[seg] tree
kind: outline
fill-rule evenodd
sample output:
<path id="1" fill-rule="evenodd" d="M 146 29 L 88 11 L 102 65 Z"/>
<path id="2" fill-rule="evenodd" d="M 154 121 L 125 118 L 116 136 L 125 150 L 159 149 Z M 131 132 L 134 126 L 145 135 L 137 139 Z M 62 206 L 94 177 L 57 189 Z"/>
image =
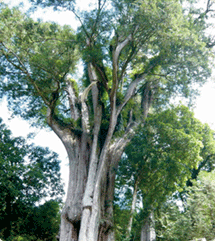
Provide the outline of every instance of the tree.
<path id="1" fill-rule="evenodd" d="M 12 228 L 16 228 L 15 232 L 13 233 L 13 237 L 10 239 L 13 241 L 20 237 L 27 241 L 31 240 L 34 241 L 42 240 L 47 241 L 56 241 L 59 233 L 60 221 L 60 209 L 61 207 L 59 203 L 55 200 L 49 200 L 44 203 L 44 204 L 37 206 L 28 207 L 26 210 L 22 209 L 22 215 L 17 222 L 15 227 Z"/>
<path id="2" fill-rule="evenodd" d="M 209 45 L 213 45 L 209 37 L 204 34 L 207 27 L 203 14 L 200 19 L 197 13 L 190 8 L 183 9 L 182 5 L 178 0 L 157 1 L 129 1 L 125 0 L 121 1 L 113 0 L 109 2 L 98 0 L 94 10 L 87 12 L 78 12 L 73 0 L 43 0 L 30 0 L 36 5 L 70 10 L 80 20 L 81 26 L 75 34 L 69 26 L 61 27 L 54 23 L 35 22 L 27 16 L 22 14 L 16 9 L 10 10 L 1 3 L 1 12 L 2 24 L 0 41 L 1 49 L 1 73 L 4 79 L 1 83 L 2 94 L 6 92 L 14 112 L 27 119 L 36 121 L 46 122 L 62 141 L 68 153 L 70 172 L 67 200 L 62 215 L 60 240 L 77 240 L 81 241 L 98 240 L 114 240 L 113 223 L 113 204 L 115 173 L 121 156 L 125 147 L 135 133 L 135 129 L 138 124 L 146 119 L 150 106 L 155 103 L 164 104 L 173 94 L 189 96 L 192 92 L 193 83 L 204 83 L 210 74 L 209 65 Z M 73 80 L 73 74 L 79 58 L 83 60 L 85 72 L 81 80 Z M 210 10 L 204 16 L 210 15 Z"/>
<path id="3" fill-rule="evenodd" d="M 159 113 L 150 113 L 146 121 L 144 127 L 140 125 L 135 136 L 125 149 L 125 154 L 120 163 L 117 175 L 117 196 L 120 197 L 123 206 L 118 202 L 122 209 L 129 208 L 130 212 L 127 223 L 124 228 L 124 234 L 127 228 L 127 237 L 128 241 L 131 233 L 133 220 L 134 216 L 140 215 L 137 221 L 142 223 L 147 219 L 151 212 L 160 207 L 163 202 L 176 191 L 181 191 L 186 184 L 187 180 L 193 176 L 194 170 L 200 171 L 203 167 L 203 165 L 212 167 L 214 162 L 212 158 L 215 153 L 215 141 L 213 136 L 213 132 L 208 125 L 202 123 L 194 117 L 194 113 L 190 111 L 188 107 L 182 106 L 177 106 L 165 110 Z M 143 208 L 142 213 L 137 214 L 136 208 L 138 200 L 142 204 Z M 127 193 L 130 193 L 130 201 L 125 204 L 128 197 Z"/>
<path id="4" fill-rule="evenodd" d="M 207 125 L 204 125 L 204 127 L 202 131 L 202 142 L 204 147 L 203 148 L 201 151 L 201 154 L 202 160 L 198 165 L 197 167 L 192 169 L 191 172 L 191 177 L 187 182 L 187 186 L 192 186 L 192 180 L 196 180 L 198 177 L 199 173 L 203 170 L 210 172 L 213 170 L 214 170 L 214 160 L 215 154 L 214 135 L 214 130 L 210 129 L 211 128 Z"/>
<path id="5" fill-rule="evenodd" d="M 63 192 L 60 175 L 60 169 L 58 157 L 56 153 L 51 152 L 47 149 L 32 145 L 28 145 L 23 138 L 17 137 L 11 137 L 11 133 L 2 122 L 0 118 L 0 184 L 1 188 L 0 197 L 0 224 L 1 234 L 6 239 L 10 236 L 15 234 L 24 232 L 24 224 L 28 216 L 35 204 L 36 204 L 42 199 L 51 197 L 56 203 L 55 205 L 59 206 L 58 202 L 61 200 Z"/>
<path id="6" fill-rule="evenodd" d="M 157 220 L 158 232 L 159 230 L 158 240 L 184 240 L 186 237 L 186 240 L 192 240 L 200 238 L 205 238 L 208 240 L 212 240 L 215 238 L 214 225 L 214 217 L 215 213 L 214 196 L 215 191 L 214 178 L 214 171 L 211 172 L 201 171 L 198 180 L 194 182 L 192 187 L 189 187 L 189 192 L 186 204 L 185 205 L 185 209 L 179 211 L 179 207 L 173 202 L 166 203 L 163 207 Z"/>

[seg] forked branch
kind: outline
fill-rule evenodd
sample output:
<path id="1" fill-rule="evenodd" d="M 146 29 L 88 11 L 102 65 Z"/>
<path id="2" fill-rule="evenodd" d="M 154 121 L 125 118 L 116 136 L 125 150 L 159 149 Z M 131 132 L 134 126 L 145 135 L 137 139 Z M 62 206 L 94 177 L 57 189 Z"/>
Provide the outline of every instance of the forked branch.
<path id="1" fill-rule="evenodd" d="M 198 21 L 199 20 L 203 19 L 209 12 L 215 12 L 215 9 L 211 9 L 212 5 L 213 7 L 213 2 L 210 0 L 208 0 L 207 3 L 205 11 L 202 13 L 195 19 L 194 23 L 195 25 Z"/>

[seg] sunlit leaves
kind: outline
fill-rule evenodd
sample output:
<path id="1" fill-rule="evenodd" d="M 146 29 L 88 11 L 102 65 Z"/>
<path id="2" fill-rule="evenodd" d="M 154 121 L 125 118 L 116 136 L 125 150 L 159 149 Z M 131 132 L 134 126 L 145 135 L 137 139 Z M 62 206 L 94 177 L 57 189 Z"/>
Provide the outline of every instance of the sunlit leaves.
<path id="1" fill-rule="evenodd" d="M 27 103 L 29 107 L 34 103 L 38 103 L 37 113 L 41 115 L 41 110 L 44 105 L 41 101 L 42 99 L 46 105 L 53 99 L 52 93 L 56 91 L 60 94 L 65 86 L 64 82 L 67 75 L 74 73 L 78 57 L 76 46 L 77 42 L 72 29 L 68 26 L 61 27 L 54 23 L 49 23 L 35 22 L 28 17 L 23 15 L 16 9 L 9 10 L 9 8 L 2 6 L 1 16 L 3 20 L 1 24 L 1 30 L 3 34 L 1 34 L 1 67 L 4 68 L 2 75 L 7 78 L 1 83 L 1 91 L 7 90 L 9 99 L 21 98 L 26 103 L 22 105 L 24 111 L 23 117 L 34 117 L 36 113 L 33 112 L 32 108 L 28 108 Z M 16 110 L 16 104 L 13 109 Z M 25 98 L 30 95 L 30 98 Z"/>
<path id="2" fill-rule="evenodd" d="M 208 240 L 213 240 L 215 236 L 214 227 L 215 210 L 214 201 L 215 186 L 214 179 L 214 172 L 208 173 L 203 171 L 200 174 L 197 181 L 194 182 L 193 186 L 189 188 L 189 192 L 186 203 L 183 204 L 183 209 L 178 207 L 176 203 L 170 202 L 165 203 L 162 207 L 157 219 L 157 228 L 158 240 L 177 241 L 183 241 L 186 237 L 186 240 L 192 240 L 200 238 L 205 238 Z"/>
<path id="3" fill-rule="evenodd" d="M 108 90 L 112 89 L 113 79 L 112 54 L 117 45 L 126 39 L 131 37 L 129 44 L 122 50 L 119 56 L 117 75 L 119 86 L 117 95 L 121 96 L 121 103 L 129 85 L 139 74 L 146 73 L 145 81 L 149 81 L 154 97 L 154 105 L 160 105 L 166 103 L 172 95 L 183 94 L 186 98 L 192 95 L 193 82 L 203 83 L 210 74 L 207 49 L 205 47 L 207 37 L 203 38 L 204 32 L 204 26 L 195 27 L 199 24 L 194 24 L 194 18 L 184 13 L 181 3 L 175 0 L 162 1 L 158 0 L 148 1 L 120 1 L 116 0 L 110 1 L 98 1 L 94 9 L 81 12 L 74 8 L 74 2 L 65 0 L 40 0 L 32 2 L 39 6 L 59 8 L 64 7 L 75 13 L 80 22 L 81 26 L 77 31 L 77 35 L 67 26 L 61 27 L 54 23 L 35 22 L 15 9 L 10 10 L 2 4 L 1 15 L 3 19 L 1 26 L 1 39 L 2 43 L 1 52 L 1 73 L 7 78 L 2 83 L 2 91 L 6 91 L 10 99 L 19 99 L 21 106 L 13 100 L 15 113 L 27 118 L 33 117 L 43 119 L 46 106 L 53 101 L 53 94 L 58 96 L 55 113 L 62 112 L 60 118 L 70 118 L 66 101 L 65 84 L 65 77 L 75 71 L 78 57 L 81 57 L 85 64 L 92 63 L 97 67 L 99 79 L 104 82 L 99 86 L 101 95 L 108 97 Z M 108 109 L 109 100 L 104 103 Z M 125 126 L 128 120 L 122 120 Z M 139 87 L 140 92 L 142 87 L 140 82 Z M 105 91 L 103 84 L 107 87 Z"/>

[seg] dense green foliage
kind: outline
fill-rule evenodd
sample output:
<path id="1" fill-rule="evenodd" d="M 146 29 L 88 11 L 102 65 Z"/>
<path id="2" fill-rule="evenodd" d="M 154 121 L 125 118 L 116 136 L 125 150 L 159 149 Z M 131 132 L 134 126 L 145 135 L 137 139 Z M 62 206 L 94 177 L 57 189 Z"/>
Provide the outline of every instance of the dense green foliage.
<path id="1" fill-rule="evenodd" d="M 99 8 L 87 13 L 81 13 L 79 17 L 83 25 L 78 30 L 77 37 L 69 26 L 61 27 L 54 23 L 35 22 L 30 18 L 20 13 L 18 9 L 9 9 L 1 2 L 1 36 L 0 40 L 1 46 L 1 75 L 8 78 L 1 82 L 1 94 L 6 93 L 14 112 L 26 118 L 43 119 L 46 113 L 46 107 L 53 109 L 57 118 L 61 120 L 61 124 L 70 124 L 76 128 L 77 124 L 71 118 L 68 112 L 68 105 L 65 101 L 66 95 L 65 91 L 66 77 L 74 73 L 78 58 L 82 58 L 85 64 L 92 63 L 97 71 L 101 83 L 98 85 L 101 100 L 104 106 L 104 129 L 108 127 L 106 122 L 110 114 L 111 89 L 117 88 L 117 106 L 122 103 L 129 85 L 140 77 L 146 79 L 139 86 L 136 94 L 142 95 L 142 102 L 133 96 L 137 104 L 144 102 L 147 95 L 153 96 L 154 104 L 162 104 L 173 95 L 181 94 L 187 97 L 193 94 L 191 82 L 204 83 L 210 74 L 209 63 L 209 52 L 206 46 L 208 40 L 204 35 L 204 31 L 207 26 L 203 20 L 200 25 L 191 14 L 184 14 L 180 4 L 177 0 L 159 1 L 114 1 L 105 8 L 105 2 L 99 1 Z M 117 87 L 114 82 L 116 77 L 111 69 L 113 63 L 112 52 L 119 43 L 127 39 L 131 37 L 130 43 L 123 49 L 118 61 Z M 32 1 L 43 6 L 63 7 L 75 11 L 73 7 L 73 1 Z M 131 101 L 120 117 L 119 123 L 125 124 L 121 127 L 122 131 L 130 119 L 127 116 L 130 110 L 140 108 Z M 75 80 L 82 88 L 86 85 L 86 81 L 82 82 Z M 138 118 L 141 112 L 134 113 L 134 118 Z M 186 11 L 192 11 L 191 3 Z"/>
<path id="2" fill-rule="evenodd" d="M 50 151 L 44 148 L 32 145 L 28 145 L 24 139 L 20 137 L 12 137 L 10 132 L 0 118 L 0 190 L 0 235 L 6 238 L 12 235 L 24 234 L 37 236 L 44 240 L 43 237 L 49 237 L 45 240 L 54 240 L 50 237 L 58 232 L 59 220 L 59 203 L 62 199 L 63 192 L 63 187 L 61 183 L 59 160 L 57 154 Z M 52 198 L 52 201 L 47 201 L 43 206 L 34 206 L 46 198 Z"/>
<path id="3" fill-rule="evenodd" d="M 117 182 L 120 186 L 124 185 L 130 193 L 124 193 L 119 199 L 128 198 L 124 203 L 122 216 L 116 214 L 121 209 L 117 206 L 115 215 L 123 225 L 128 214 L 127 206 L 135 183 L 138 184 L 138 199 L 144 210 L 137 220 L 144 216 L 146 211 L 157 207 L 166 200 L 166 196 L 183 187 L 188 179 L 196 179 L 202 167 L 212 168 L 214 151 L 214 141 L 211 130 L 196 120 L 186 107 L 166 109 L 172 97 L 192 97 L 197 86 L 203 84 L 211 74 L 210 62 L 213 58 L 211 48 L 214 44 L 213 38 L 208 32 L 208 18 L 212 16 L 212 4 L 210 0 L 206 1 L 206 8 L 199 8 L 194 0 L 100 0 L 93 2 L 89 11 L 80 11 L 74 0 L 29 0 L 34 6 L 51 7 L 55 10 L 68 10 L 79 19 L 80 26 L 76 32 L 69 26 L 63 26 L 53 23 L 32 20 L 29 15 L 21 13 L 18 8 L 9 9 L 5 4 L 0 3 L 0 72 L 1 76 L 0 89 L 0 97 L 6 95 L 10 106 L 16 114 L 35 123 L 47 123 L 63 142 L 67 150 L 70 163 L 70 196 L 62 216 L 64 223 L 71 230 L 62 235 L 63 239 L 71 232 L 75 240 L 91 238 L 100 235 L 99 240 L 105 240 L 112 236 L 112 218 L 113 188 L 115 175 L 111 169 L 117 170 L 119 161 L 126 145 L 136 133 L 136 135 L 126 149 L 126 154 L 120 165 Z M 43 182 L 37 182 L 38 186 L 34 186 L 35 178 L 44 177 L 37 167 L 38 156 L 46 155 L 46 151 L 31 147 L 34 151 L 27 154 L 33 166 L 15 163 L 15 168 L 22 173 L 24 183 L 29 182 L 33 199 L 27 200 L 28 192 L 23 194 L 21 182 L 20 193 L 13 194 L 13 202 L 23 198 L 28 203 L 37 201 L 44 194 Z M 84 64 L 84 73 L 80 79 L 77 74 L 79 60 Z M 117 224 L 121 232 L 119 236 L 124 233 L 124 228 Z M 19 185 L 21 180 L 15 176 L 16 181 Z M 156 111 L 148 115 L 150 108 Z M 39 187 L 40 192 L 33 192 Z M 116 205 L 123 205 L 121 200 Z M 78 227 L 80 222 L 80 232 Z"/>
<path id="4" fill-rule="evenodd" d="M 116 224 L 120 233 L 117 240 L 123 240 L 126 230 L 130 213 L 130 209 L 135 183 L 138 183 L 138 190 L 137 207 L 135 218 L 136 220 L 134 224 L 136 226 L 133 230 L 133 236 L 140 234 L 141 225 L 151 210 L 159 210 L 160 207 L 175 191 L 182 192 L 188 180 L 192 183 L 191 179 L 197 178 L 198 174 L 201 170 L 206 170 L 211 171 L 214 167 L 215 143 L 213 132 L 208 125 L 202 123 L 194 117 L 194 115 L 186 106 L 178 106 L 161 112 L 161 113 L 150 114 L 145 123 L 144 126 L 140 126 L 135 136 L 125 150 L 125 154 L 120 163 L 116 183 Z M 196 175 L 194 178 L 194 172 Z"/>
<path id="5" fill-rule="evenodd" d="M 60 219 L 60 207 L 59 202 L 52 200 L 46 201 L 43 205 L 35 206 L 25 206 L 19 207 L 19 212 L 17 209 L 15 215 L 13 212 L 13 216 L 17 217 L 16 222 L 13 222 L 12 226 L 11 235 L 5 240 L 12 241 L 51 241 L 56 241 L 59 233 Z"/>
<path id="6" fill-rule="evenodd" d="M 57 102 L 59 95 L 62 100 L 66 97 L 62 92 L 61 88 L 65 88 L 64 80 L 67 73 L 73 73 L 77 59 L 76 42 L 74 33 L 69 26 L 61 27 L 54 23 L 44 23 L 40 21 L 36 22 L 24 15 L 16 8 L 10 10 L 1 3 L 1 34 L 0 40 L 1 46 L 1 76 L 9 77 L 1 82 L 1 92 L 6 91 L 8 99 L 13 107 L 14 113 L 28 119 L 36 116 L 40 119 L 46 114 L 46 107 L 48 102 L 53 106 L 61 103 Z M 63 109 L 64 103 L 59 107 Z M 59 115 L 63 115 L 62 110 Z"/>
<path id="7" fill-rule="evenodd" d="M 159 213 L 157 220 L 157 226 L 158 240 L 173 241 L 193 240 L 195 238 L 206 238 L 206 240 L 214 240 L 215 236 L 214 228 L 215 212 L 215 206 L 214 201 L 215 195 L 214 170 L 210 173 L 206 172 L 201 172 L 199 176 L 197 181 L 194 182 L 193 186 L 189 189 L 189 193 L 187 197 L 187 202 L 185 203 L 183 208 L 179 208 L 174 201 L 165 203 L 162 207 Z"/>

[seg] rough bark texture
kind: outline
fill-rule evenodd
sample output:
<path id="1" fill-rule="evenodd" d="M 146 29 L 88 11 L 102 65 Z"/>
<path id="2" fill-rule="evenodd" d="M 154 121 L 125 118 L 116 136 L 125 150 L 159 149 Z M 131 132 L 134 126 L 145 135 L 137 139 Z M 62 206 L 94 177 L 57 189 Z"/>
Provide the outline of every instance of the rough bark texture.
<path id="1" fill-rule="evenodd" d="M 100 160 L 96 151 L 97 143 L 97 135 L 98 131 L 94 131 L 95 142 L 90 141 L 87 134 L 83 133 L 79 138 L 74 138 L 71 132 L 67 129 L 63 129 L 53 120 L 49 119 L 49 122 L 53 129 L 63 142 L 69 157 L 69 184 L 66 202 L 62 212 L 62 216 L 60 236 L 60 240 L 67 241 L 109 241 L 114 240 L 113 223 L 113 204 L 114 192 L 115 172 L 124 149 L 129 140 L 129 136 L 133 134 L 133 129 L 134 125 L 130 124 L 123 137 L 116 139 L 115 142 L 110 145 L 110 140 L 105 148 L 105 149 L 100 155 Z M 92 150 L 95 149 L 94 156 Z"/>
<path id="2" fill-rule="evenodd" d="M 86 173 L 87 161 L 80 163 L 76 162 L 74 159 L 70 159 L 70 184 L 68 190 L 67 199 L 62 214 L 61 231 L 60 236 L 60 240 L 69 240 L 73 241 L 80 240 L 94 240 L 105 241 L 114 240 L 113 225 L 113 200 L 114 192 L 115 170 L 109 164 L 105 168 L 105 172 L 107 174 L 102 176 L 101 185 L 97 192 L 95 193 L 93 198 L 92 203 L 88 203 L 89 206 L 83 205 L 83 200 L 84 192 L 86 189 L 87 178 Z M 80 232 L 80 228 L 84 229 L 85 231 Z"/>

